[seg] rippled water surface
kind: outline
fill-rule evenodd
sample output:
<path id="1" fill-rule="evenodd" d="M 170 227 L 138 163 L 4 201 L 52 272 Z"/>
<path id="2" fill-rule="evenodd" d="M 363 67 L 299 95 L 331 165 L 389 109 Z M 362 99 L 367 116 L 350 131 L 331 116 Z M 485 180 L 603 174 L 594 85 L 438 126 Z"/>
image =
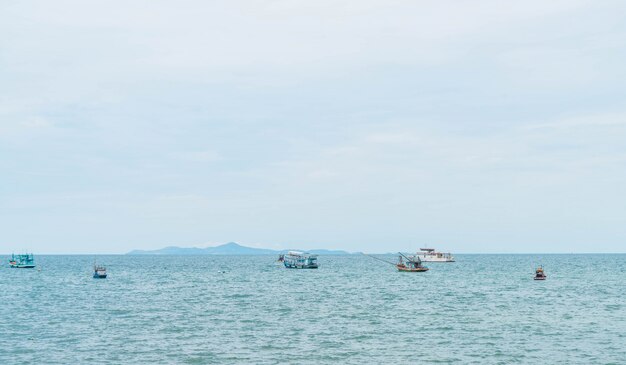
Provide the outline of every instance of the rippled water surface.
<path id="1" fill-rule="evenodd" d="M 393 267 L 367 257 L 366 256 L 321 256 L 319 270 L 288 270 L 274 262 L 274 256 L 102 256 L 97 259 L 108 267 L 109 278 L 102 280 L 91 279 L 92 256 L 37 256 L 38 270 L 9 269 L 4 258 L 0 272 L 0 364 L 208 364 L 212 363 L 273 364 L 356 364 L 406 362 L 478 364 L 626 364 L 626 255 L 458 255 L 456 263 L 429 263 L 429 273 L 397 273 Z M 532 281 L 533 265 L 544 264 L 549 279 L 544 282 Z"/>

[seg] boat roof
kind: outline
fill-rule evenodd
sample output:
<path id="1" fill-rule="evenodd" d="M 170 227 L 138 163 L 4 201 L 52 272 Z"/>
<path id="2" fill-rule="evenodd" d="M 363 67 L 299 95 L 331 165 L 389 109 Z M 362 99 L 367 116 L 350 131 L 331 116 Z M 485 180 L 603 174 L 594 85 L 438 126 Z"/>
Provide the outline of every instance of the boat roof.
<path id="1" fill-rule="evenodd" d="M 422 251 L 432 252 L 436 250 L 432 248 L 431 248 L 420 248 L 421 252 Z"/>
<path id="2" fill-rule="evenodd" d="M 297 256 L 304 256 L 315 257 L 318 255 L 307 253 L 309 252 L 294 251 L 290 251 L 289 250 L 288 255 Z"/>

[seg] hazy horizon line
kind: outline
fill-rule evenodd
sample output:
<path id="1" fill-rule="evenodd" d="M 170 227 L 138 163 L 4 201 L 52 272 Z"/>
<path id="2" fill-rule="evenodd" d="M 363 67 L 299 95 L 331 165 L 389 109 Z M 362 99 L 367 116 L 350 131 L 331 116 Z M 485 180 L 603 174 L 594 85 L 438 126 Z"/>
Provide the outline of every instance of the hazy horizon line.
<path id="1" fill-rule="evenodd" d="M 454 255 L 586 255 L 603 255 L 608 254 L 621 255 L 626 254 L 626 252 L 450 252 Z M 38 256 L 95 256 L 122 256 L 129 255 L 131 251 L 123 253 L 37 253 Z M 404 250 L 393 252 L 351 252 L 339 249 L 312 249 L 303 251 L 323 250 L 336 251 L 344 251 L 348 253 L 332 254 L 334 253 L 321 254 L 325 256 L 343 256 L 363 254 L 370 255 L 392 255 L 398 252 L 413 252 Z M 273 254 L 224 254 L 138 254 L 132 256 L 270 256 Z M 0 253 L 0 256 L 10 256 L 14 254 L 26 253 L 35 254 L 34 252 L 22 252 Z M 297 250 L 295 249 L 284 249 L 279 251 Z"/>

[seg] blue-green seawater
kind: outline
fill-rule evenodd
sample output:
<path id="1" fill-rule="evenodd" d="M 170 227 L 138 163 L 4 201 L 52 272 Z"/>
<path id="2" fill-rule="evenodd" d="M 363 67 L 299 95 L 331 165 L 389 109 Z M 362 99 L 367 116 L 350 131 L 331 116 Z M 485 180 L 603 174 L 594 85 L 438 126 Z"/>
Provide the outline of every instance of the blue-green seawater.
<path id="1" fill-rule="evenodd" d="M 318 270 L 288 270 L 276 263 L 274 256 L 100 256 L 97 261 L 108 266 L 109 278 L 97 281 L 91 277 L 92 256 L 37 256 L 38 270 L 9 269 L 4 259 L 0 271 L 0 364 L 286 364 L 387 364 L 404 362 L 476 364 L 626 364 L 626 255 L 457 255 L 457 263 L 429 263 L 429 273 L 397 273 L 393 267 L 365 256 L 320 256 Z M 533 269 L 537 264 L 544 264 L 549 279 L 544 282 L 532 281 Z"/>

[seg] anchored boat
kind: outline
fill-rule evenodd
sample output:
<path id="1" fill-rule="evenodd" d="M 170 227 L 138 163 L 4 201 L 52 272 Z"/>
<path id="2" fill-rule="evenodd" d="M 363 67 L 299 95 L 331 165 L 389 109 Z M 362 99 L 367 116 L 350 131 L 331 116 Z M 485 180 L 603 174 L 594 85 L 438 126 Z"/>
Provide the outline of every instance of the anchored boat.
<path id="1" fill-rule="evenodd" d="M 539 266 L 536 270 L 534 280 L 545 280 L 547 277 L 542 266 Z"/>
<path id="2" fill-rule="evenodd" d="M 97 265 L 94 260 L 94 271 L 93 278 L 96 279 L 103 279 L 107 277 L 107 274 L 106 267 L 98 265 Z"/>
<path id="3" fill-rule="evenodd" d="M 305 252 L 294 251 L 290 251 L 284 256 L 283 261 L 285 268 L 306 269 L 318 269 L 317 255 L 313 255 Z"/>
<path id="4" fill-rule="evenodd" d="M 32 254 L 21 254 L 17 255 L 13 254 L 9 262 L 11 268 L 35 268 L 34 257 L 35 256 L 31 253 Z"/>
<path id="5" fill-rule="evenodd" d="M 429 270 L 428 267 L 422 266 L 420 258 L 408 257 L 400 253 L 400 254 L 398 263 L 396 265 L 397 269 L 401 272 L 424 272 Z M 403 263 L 403 256 L 407 260 Z"/>
<path id="6" fill-rule="evenodd" d="M 455 262 L 455 258 L 453 257 L 451 253 L 444 253 L 435 251 L 435 249 L 431 248 L 420 248 L 420 251 L 416 253 L 416 255 L 412 258 L 416 258 L 424 262 Z"/>
<path id="7" fill-rule="evenodd" d="M 424 272 L 429 270 L 428 267 L 422 266 L 420 258 L 408 257 L 400 252 L 399 251 L 399 258 L 397 263 L 392 262 L 381 258 L 370 255 L 363 254 L 377 260 L 390 264 L 396 267 L 397 270 L 401 272 Z M 403 262 L 403 256 L 407 260 Z"/>

